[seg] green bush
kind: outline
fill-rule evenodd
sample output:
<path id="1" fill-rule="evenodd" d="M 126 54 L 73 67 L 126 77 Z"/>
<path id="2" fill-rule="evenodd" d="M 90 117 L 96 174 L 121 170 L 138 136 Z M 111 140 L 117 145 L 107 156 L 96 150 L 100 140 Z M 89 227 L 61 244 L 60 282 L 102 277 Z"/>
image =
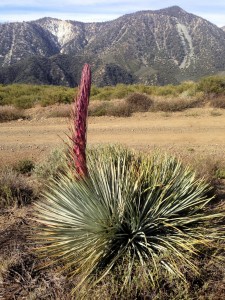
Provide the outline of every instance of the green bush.
<path id="1" fill-rule="evenodd" d="M 47 86 L 43 85 L 43 86 L 23 84 L 14 84 L 10 85 L 4 85 L 0 86 L 0 105 L 13 105 L 19 108 L 23 108 L 25 109 L 30 108 L 36 105 L 36 104 L 40 104 L 44 106 L 57 103 L 61 104 L 71 103 L 73 100 L 76 93 L 78 89 L 67 88 L 69 87 L 55 86 Z"/>
<path id="2" fill-rule="evenodd" d="M 89 116 L 94 116 L 98 117 L 107 115 L 107 111 L 110 105 L 110 104 L 106 102 L 103 102 L 99 104 L 91 107 L 89 108 L 88 113 Z"/>
<path id="3" fill-rule="evenodd" d="M 167 85 L 165 86 L 160 86 L 155 89 L 155 93 L 153 94 L 160 96 L 177 96 L 179 94 L 177 90 L 177 87 L 172 85 Z"/>
<path id="4" fill-rule="evenodd" d="M 23 174 L 27 174 L 29 173 L 34 169 L 35 165 L 33 161 L 28 159 L 22 159 L 24 160 L 20 160 L 14 167 L 15 171 L 17 171 L 19 173 Z"/>
<path id="5" fill-rule="evenodd" d="M 90 95 L 91 97 L 95 96 L 99 94 L 101 89 L 99 88 L 94 85 L 91 86 L 91 91 Z"/>
<path id="6" fill-rule="evenodd" d="M 34 95 L 23 95 L 13 98 L 12 99 L 12 104 L 16 107 L 23 109 L 27 109 L 32 107 L 38 102 L 36 96 Z"/>
<path id="7" fill-rule="evenodd" d="M 198 90 L 203 92 L 208 96 L 211 94 L 215 94 L 217 95 L 223 93 L 225 93 L 225 77 L 219 76 L 211 76 L 203 78 L 198 82 L 197 87 Z"/>
<path id="8" fill-rule="evenodd" d="M 108 116 L 123 117 L 127 117 L 131 115 L 131 110 L 129 106 L 125 103 L 121 102 L 122 103 L 115 103 L 106 101 L 99 104 L 93 106 L 89 108 L 89 113 L 88 111 L 89 116 L 97 116 L 95 117 L 104 116 Z"/>
<path id="9" fill-rule="evenodd" d="M 174 158 L 157 154 L 152 157 L 137 154 L 119 147 L 108 147 L 88 151 L 87 157 L 89 176 L 78 180 L 70 173 L 63 175 L 54 182 L 45 194 L 45 198 L 37 203 L 36 218 L 40 224 L 35 237 L 41 245 L 38 251 L 41 256 L 51 258 L 53 263 L 59 262 L 64 265 L 63 271 L 68 271 L 71 277 L 75 277 L 75 291 L 84 292 L 88 290 L 87 285 L 92 286 L 102 283 L 107 276 L 120 269 L 120 275 L 118 280 L 119 290 L 126 289 L 135 284 L 136 291 L 140 290 L 143 280 L 136 280 L 134 275 L 145 274 L 141 277 L 148 281 L 148 286 L 156 286 L 160 283 L 162 270 L 166 271 L 166 277 L 171 276 L 180 278 L 184 281 L 187 270 L 190 276 L 197 271 L 197 267 L 194 263 L 193 256 L 201 253 L 202 245 L 209 247 L 224 234 L 220 227 L 224 213 L 215 212 L 213 208 L 205 209 L 210 200 L 207 195 L 210 187 L 202 180 L 196 179 L 194 173 Z"/>

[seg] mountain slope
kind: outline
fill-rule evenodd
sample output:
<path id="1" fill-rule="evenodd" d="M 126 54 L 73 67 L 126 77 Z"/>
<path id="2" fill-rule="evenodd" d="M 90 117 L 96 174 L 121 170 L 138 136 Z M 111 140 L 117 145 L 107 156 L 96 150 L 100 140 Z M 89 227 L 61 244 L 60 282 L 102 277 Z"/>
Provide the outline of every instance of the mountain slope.
<path id="1" fill-rule="evenodd" d="M 176 6 L 154 11 L 143 11 L 126 15 L 112 21 L 100 23 L 86 23 L 71 21 L 65 21 L 49 18 L 44 18 L 36 21 L 19 23 L 0 24 L 0 82 L 34 82 L 55 84 L 72 85 L 76 84 L 81 65 L 85 62 L 89 62 L 92 66 L 94 83 L 99 85 L 116 84 L 120 82 L 129 83 L 141 82 L 147 84 L 157 84 L 178 83 L 183 80 L 196 79 L 205 75 L 218 73 L 225 70 L 225 33 L 222 29 L 199 17 L 189 13 Z"/>

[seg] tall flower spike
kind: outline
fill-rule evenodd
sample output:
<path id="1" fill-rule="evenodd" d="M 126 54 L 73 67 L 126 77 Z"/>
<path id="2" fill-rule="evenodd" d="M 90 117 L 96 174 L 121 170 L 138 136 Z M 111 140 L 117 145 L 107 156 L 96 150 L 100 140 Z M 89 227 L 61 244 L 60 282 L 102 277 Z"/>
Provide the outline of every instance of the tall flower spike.
<path id="1" fill-rule="evenodd" d="M 78 94 L 76 98 L 75 97 L 75 102 L 73 108 L 73 119 L 72 148 L 72 157 L 74 162 L 75 168 L 77 175 L 83 177 L 87 177 L 88 173 L 86 162 L 86 136 L 87 124 L 88 107 L 90 94 L 91 84 L 91 70 L 89 65 L 85 64 L 82 71 L 81 79 Z"/>

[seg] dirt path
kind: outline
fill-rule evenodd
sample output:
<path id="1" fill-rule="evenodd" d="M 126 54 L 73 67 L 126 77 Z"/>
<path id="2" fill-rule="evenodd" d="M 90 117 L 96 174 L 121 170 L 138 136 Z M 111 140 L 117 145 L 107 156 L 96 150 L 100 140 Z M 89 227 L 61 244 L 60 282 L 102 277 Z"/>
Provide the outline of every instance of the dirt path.
<path id="1" fill-rule="evenodd" d="M 175 152 L 184 155 L 194 153 L 216 157 L 225 160 L 225 110 L 215 112 L 209 109 L 200 109 L 194 109 L 183 112 L 167 114 L 163 113 L 147 113 L 137 114 L 128 118 L 100 117 L 90 117 L 88 128 L 88 141 L 89 145 L 93 144 L 108 143 L 117 143 L 124 144 L 136 149 L 142 149 L 146 150 L 155 148 L 159 148 L 173 153 Z M 0 124 L 0 164 L 5 164 L 12 163 L 19 159 L 29 158 L 37 160 L 46 155 L 50 150 L 63 144 L 61 139 L 65 139 L 65 133 L 68 133 L 69 121 L 64 118 L 55 118 L 53 119 L 46 119 L 17 121 Z"/>

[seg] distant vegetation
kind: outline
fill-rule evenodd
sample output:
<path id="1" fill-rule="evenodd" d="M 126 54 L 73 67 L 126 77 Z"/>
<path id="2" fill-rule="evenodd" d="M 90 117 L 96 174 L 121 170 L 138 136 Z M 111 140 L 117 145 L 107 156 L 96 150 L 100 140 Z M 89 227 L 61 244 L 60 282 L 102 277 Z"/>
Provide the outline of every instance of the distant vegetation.
<path id="1" fill-rule="evenodd" d="M 89 111 L 89 115 L 96 116 L 108 115 L 117 116 L 130 116 L 133 112 L 142 111 L 163 111 L 167 112 L 174 111 L 180 111 L 192 107 L 198 107 L 208 101 L 213 108 L 225 108 L 225 77 L 221 76 L 212 76 L 203 78 L 197 82 L 188 81 L 178 85 L 154 86 L 148 86 L 140 84 L 129 85 L 121 84 L 114 86 L 97 87 L 93 85 L 91 91 L 91 103 Z M 60 86 L 34 85 L 22 84 L 14 84 L 10 85 L 0 85 L 0 121 L 6 121 L 21 118 L 23 118 L 23 110 L 38 106 L 47 106 L 57 104 L 70 104 L 73 100 L 77 92 L 77 88 L 72 88 Z M 59 117 L 70 116 L 69 108 L 64 109 L 60 107 L 57 111 L 52 112 L 48 117 Z M 115 100 L 122 100 L 116 102 Z"/>
<path id="2" fill-rule="evenodd" d="M 10 85 L 0 85 L 0 105 L 12 105 L 16 107 L 25 109 L 33 107 L 36 105 L 46 106 L 57 103 L 69 103 L 73 100 L 74 94 L 74 89 L 61 86 L 51 86 L 39 85 L 17 84 Z"/>

